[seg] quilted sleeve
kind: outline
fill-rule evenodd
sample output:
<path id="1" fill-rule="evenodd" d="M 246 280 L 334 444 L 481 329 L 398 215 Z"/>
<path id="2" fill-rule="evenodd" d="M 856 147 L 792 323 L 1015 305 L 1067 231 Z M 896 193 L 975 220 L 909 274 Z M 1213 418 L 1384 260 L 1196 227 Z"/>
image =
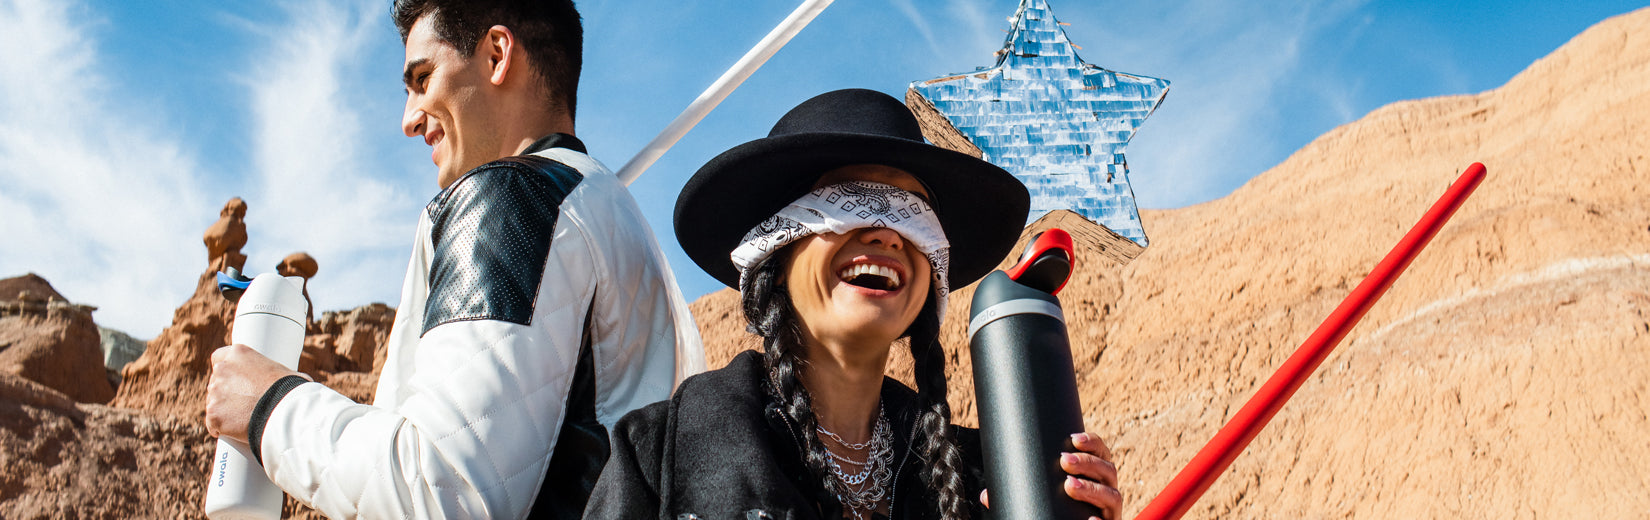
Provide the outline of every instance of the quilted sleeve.
<path id="1" fill-rule="evenodd" d="M 430 272 L 430 297 L 423 321 L 424 332 L 411 352 L 410 373 L 400 387 L 401 402 L 384 407 L 357 404 L 320 385 L 304 385 L 290 392 L 271 412 L 262 443 L 267 472 L 282 489 L 333 518 L 522 518 L 530 511 L 557 441 L 596 283 L 589 236 L 569 219 L 556 220 L 557 207 L 578 182 L 512 168 L 483 168 L 464 177 L 434 202 L 429 211 L 435 253 Z"/>

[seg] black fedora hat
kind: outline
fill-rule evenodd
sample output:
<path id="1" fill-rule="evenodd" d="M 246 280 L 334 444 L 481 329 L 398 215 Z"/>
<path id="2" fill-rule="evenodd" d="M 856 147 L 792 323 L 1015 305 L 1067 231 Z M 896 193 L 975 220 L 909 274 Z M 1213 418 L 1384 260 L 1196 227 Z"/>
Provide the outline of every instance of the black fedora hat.
<path id="1" fill-rule="evenodd" d="M 812 189 L 823 173 L 840 167 L 859 164 L 887 165 L 911 173 L 929 190 L 932 205 L 950 243 L 949 285 L 954 291 L 986 275 L 1009 253 L 1024 226 L 1030 198 L 1025 186 L 1002 168 L 972 156 L 927 144 L 911 111 L 892 96 L 866 89 L 847 89 L 825 93 L 805 101 L 784 115 L 766 137 L 741 144 L 708 161 L 685 185 L 675 208 L 674 225 L 679 244 L 700 267 L 727 286 L 737 288 L 740 275 L 729 257 L 748 231 Z"/>

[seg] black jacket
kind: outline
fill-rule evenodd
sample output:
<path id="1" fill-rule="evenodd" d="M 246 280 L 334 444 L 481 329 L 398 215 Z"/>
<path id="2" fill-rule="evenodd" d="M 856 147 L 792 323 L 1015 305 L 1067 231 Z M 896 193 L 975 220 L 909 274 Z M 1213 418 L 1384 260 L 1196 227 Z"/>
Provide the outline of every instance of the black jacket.
<path id="1" fill-rule="evenodd" d="M 692 519 L 841 519 L 843 510 L 834 496 L 806 469 L 798 430 L 784 417 L 766 381 L 767 366 L 759 354 L 751 350 L 738 355 L 727 367 L 688 378 L 670 399 L 630 412 L 615 425 L 612 435 L 612 451 L 590 499 L 584 518 L 685 520 Z M 891 513 L 893 519 L 937 519 L 936 505 L 921 477 L 925 466 L 918 453 L 914 429 L 918 408 L 916 392 L 886 377 L 882 389 L 883 408 L 895 433 L 895 469 Z M 952 426 L 963 457 L 965 489 L 963 500 L 975 504 L 974 518 L 984 518 L 977 502 L 982 482 L 978 430 Z"/>

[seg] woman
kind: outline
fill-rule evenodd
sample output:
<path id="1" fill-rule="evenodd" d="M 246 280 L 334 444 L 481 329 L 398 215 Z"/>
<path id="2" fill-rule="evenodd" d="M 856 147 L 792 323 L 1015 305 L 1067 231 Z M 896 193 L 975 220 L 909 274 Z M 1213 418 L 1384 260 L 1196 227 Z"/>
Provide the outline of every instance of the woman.
<path id="1" fill-rule="evenodd" d="M 947 292 L 985 276 L 1012 249 L 1027 214 L 1028 191 L 1006 172 L 982 160 L 925 144 L 913 115 L 894 98 L 870 90 L 842 90 L 812 98 L 783 116 L 768 137 L 733 148 L 709 162 L 686 184 L 675 211 L 678 240 L 696 263 L 724 283 L 739 288 L 749 329 L 763 337 L 764 353 L 742 352 L 727 367 L 687 379 L 671 399 L 631 412 L 614 426 L 612 454 L 586 509 L 586 518 L 720 519 L 725 518 L 978 518 L 987 498 L 982 489 L 978 431 L 950 425 L 944 352 L 937 340 Z M 1122 503 L 1109 453 L 1095 434 L 1076 434 L 1073 443 L 1084 452 L 1063 455 L 1067 494 L 1102 508 L 1108 518 L 1117 518 Z M 908 336 L 918 389 L 914 391 L 883 375 L 894 342 Z"/>

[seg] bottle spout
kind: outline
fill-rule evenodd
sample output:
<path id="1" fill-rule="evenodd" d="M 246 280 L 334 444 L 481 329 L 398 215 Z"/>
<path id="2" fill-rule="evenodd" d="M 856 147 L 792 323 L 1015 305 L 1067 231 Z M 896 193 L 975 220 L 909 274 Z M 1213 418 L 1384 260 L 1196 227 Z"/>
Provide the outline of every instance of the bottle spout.
<path id="1" fill-rule="evenodd" d="M 233 303 L 237 303 L 244 292 L 250 286 L 252 279 L 246 277 L 234 267 L 227 267 L 225 271 L 216 274 L 216 282 L 218 290 L 223 297 Z"/>
<path id="2" fill-rule="evenodd" d="M 1030 242 L 1016 265 L 1008 270 L 1007 275 L 1018 283 L 1053 295 L 1058 293 L 1065 285 L 1074 269 L 1075 259 L 1073 242 L 1068 232 L 1058 228 L 1052 228 L 1035 236 Z"/>

